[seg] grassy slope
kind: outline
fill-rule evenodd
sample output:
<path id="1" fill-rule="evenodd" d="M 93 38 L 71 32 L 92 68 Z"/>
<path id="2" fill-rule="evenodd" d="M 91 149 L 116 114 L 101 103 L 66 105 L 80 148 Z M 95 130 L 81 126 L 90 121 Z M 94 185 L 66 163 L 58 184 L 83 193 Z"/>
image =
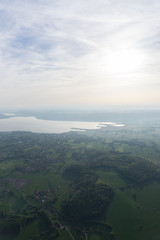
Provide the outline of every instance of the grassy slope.
<path id="1" fill-rule="evenodd" d="M 110 183 L 115 190 L 115 195 L 113 201 L 110 205 L 106 213 L 107 218 L 107 222 L 113 226 L 113 230 L 116 234 L 116 240 L 134 240 L 138 239 L 143 240 L 157 239 L 158 240 L 157 236 L 160 236 L 159 221 L 160 223 L 160 210 L 159 212 L 160 204 L 160 183 L 153 183 L 143 187 L 132 188 L 123 192 L 122 192 L 116 188 L 126 186 L 125 182 L 120 177 L 117 173 L 112 171 L 106 172 L 102 171 L 98 171 L 99 176 L 101 181 L 105 183 Z M 136 201 L 132 198 L 134 193 L 136 196 Z M 154 210 L 155 207 L 158 210 Z"/>

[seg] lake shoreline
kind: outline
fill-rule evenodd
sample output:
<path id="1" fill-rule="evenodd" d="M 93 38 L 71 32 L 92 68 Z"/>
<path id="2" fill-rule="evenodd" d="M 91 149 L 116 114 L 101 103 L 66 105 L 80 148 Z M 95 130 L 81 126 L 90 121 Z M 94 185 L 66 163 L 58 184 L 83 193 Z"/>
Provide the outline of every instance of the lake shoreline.
<path id="1" fill-rule="evenodd" d="M 63 133 L 73 131 L 79 131 L 94 130 L 109 126 L 118 127 L 122 127 L 126 125 L 122 124 L 117 124 L 113 122 L 96 122 L 76 121 L 61 121 L 47 120 L 39 119 L 33 116 L 29 117 L 31 116 L 25 117 L 10 116 L 4 119 L 0 119 L 0 132 L 24 131 L 29 131 L 37 133 Z"/>

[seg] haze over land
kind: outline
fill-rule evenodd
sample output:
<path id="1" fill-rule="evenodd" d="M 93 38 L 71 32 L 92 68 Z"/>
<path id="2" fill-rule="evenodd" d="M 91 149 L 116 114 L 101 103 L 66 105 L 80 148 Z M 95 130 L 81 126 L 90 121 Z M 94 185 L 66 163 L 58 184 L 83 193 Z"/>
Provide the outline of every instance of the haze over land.
<path id="1" fill-rule="evenodd" d="M 159 31 L 160 15 L 160 2 L 157 0 L 150 1 L 146 0 L 137 0 L 133 1 L 129 0 L 114 1 L 104 0 L 81 1 L 65 0 L 54 1 L 48 0 L 26 0 L 28 1 L 16 0 L 12 1 L 8 0 L 4 1 L 0 0 L 0 103 L 1 107 L 14 106 L 22 107 L 39 106 L 84 105 L 132 104 L 137 105 L 145 105 L 160 104 L 160 73 L 159 69 L 160 59 L 159 49 L 160 35 Z"/>

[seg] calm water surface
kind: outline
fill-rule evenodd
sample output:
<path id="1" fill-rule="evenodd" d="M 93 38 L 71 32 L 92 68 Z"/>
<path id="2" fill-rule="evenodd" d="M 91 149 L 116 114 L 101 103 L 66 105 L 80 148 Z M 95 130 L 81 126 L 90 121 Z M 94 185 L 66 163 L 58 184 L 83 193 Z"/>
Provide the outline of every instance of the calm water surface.
<path id="1" fill-rule="evenodd" d="M 125 125 L 121 124 L 118 124 L 110 122 L 88 122 L 68 121 L 53 121 L 38 119 L 34 117 L 11 117 L 4 119 L 0 119 L 0 132 L 9 131 L 29 131 L 37 133 L 60 133 L 72 131 L 77 131 L 81 129 L 98 129 L 105 125 L 111 125 L 117 127 L 121 127 Z"/>

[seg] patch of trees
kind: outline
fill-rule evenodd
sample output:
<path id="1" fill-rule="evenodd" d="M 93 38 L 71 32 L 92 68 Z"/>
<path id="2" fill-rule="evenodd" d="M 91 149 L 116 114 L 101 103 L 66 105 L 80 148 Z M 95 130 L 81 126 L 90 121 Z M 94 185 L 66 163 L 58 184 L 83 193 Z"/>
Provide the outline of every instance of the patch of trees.
<path id="1" fill-rule="evenodd" d="M 136 158 L 125 154 L 121 154 L 117 153 L 118 154 L 114 154 L 104 155 L 100 156 L 99 159 L 92 161 L 94 162 L 89 163 L 90 169 L 95 170 L 102 170 L 106 171 L 107 170 L 112 169 L 119 172 L 119 174 L 127 180 L 131 181 L 133 183 L 145 183 L 151 181 L 160 181 L 160 169 L 158 166 L 151 162 L 145 160 L 141 158 Z"/>
<path id="2" fill-rule="evenodd" d="M 80 189 L 76 191 L 72 198 L 62 203 L 62 215 L 64 219 L 74 221 L 82 222 L 86 220 L 90 220 L 96 217 L 101 215 L 104 210 L 109 204 L 113 196 L 113 191 L 108 185 L 102 184 L 89 184 L 89 185 L 81 187 Z"/>
<path id="3" fill-rule="evenodd" d="M 0 233 L 15 233 L 15 234 L 19 232 L 20 228 L 24 223 L 25 219 L 23 216 L 19 216 L 15 214 L 10 214 L 3 212 L 1 212 L 0 215 Z"/>
<path id="4" fill-rule="evenodd" d="M 156 166 L 152 163 L 146 161 L 142 161 L 138 162 L 139 161 L 131 163 L 127 166 L 123 166 L 119 168 L 120 172 L 126 177 L 135 183 L 144 183 L 149 181 L 158 180 L 160 179 L 160 173 Z"/>
<path id="5" fill-rule="evenodd" d="M 88 168 L 88 166 L 84 165 L 77 164 L 73 164 L 71 165 L 65 169 L 63 173 L 63 177 L 69 180 L 74 181 L 74 183 L 78 184 L 79 183 L 84 184 L 91 183 L 95 183 L 97 181 L 98 177 L 97 175 Z"/>

